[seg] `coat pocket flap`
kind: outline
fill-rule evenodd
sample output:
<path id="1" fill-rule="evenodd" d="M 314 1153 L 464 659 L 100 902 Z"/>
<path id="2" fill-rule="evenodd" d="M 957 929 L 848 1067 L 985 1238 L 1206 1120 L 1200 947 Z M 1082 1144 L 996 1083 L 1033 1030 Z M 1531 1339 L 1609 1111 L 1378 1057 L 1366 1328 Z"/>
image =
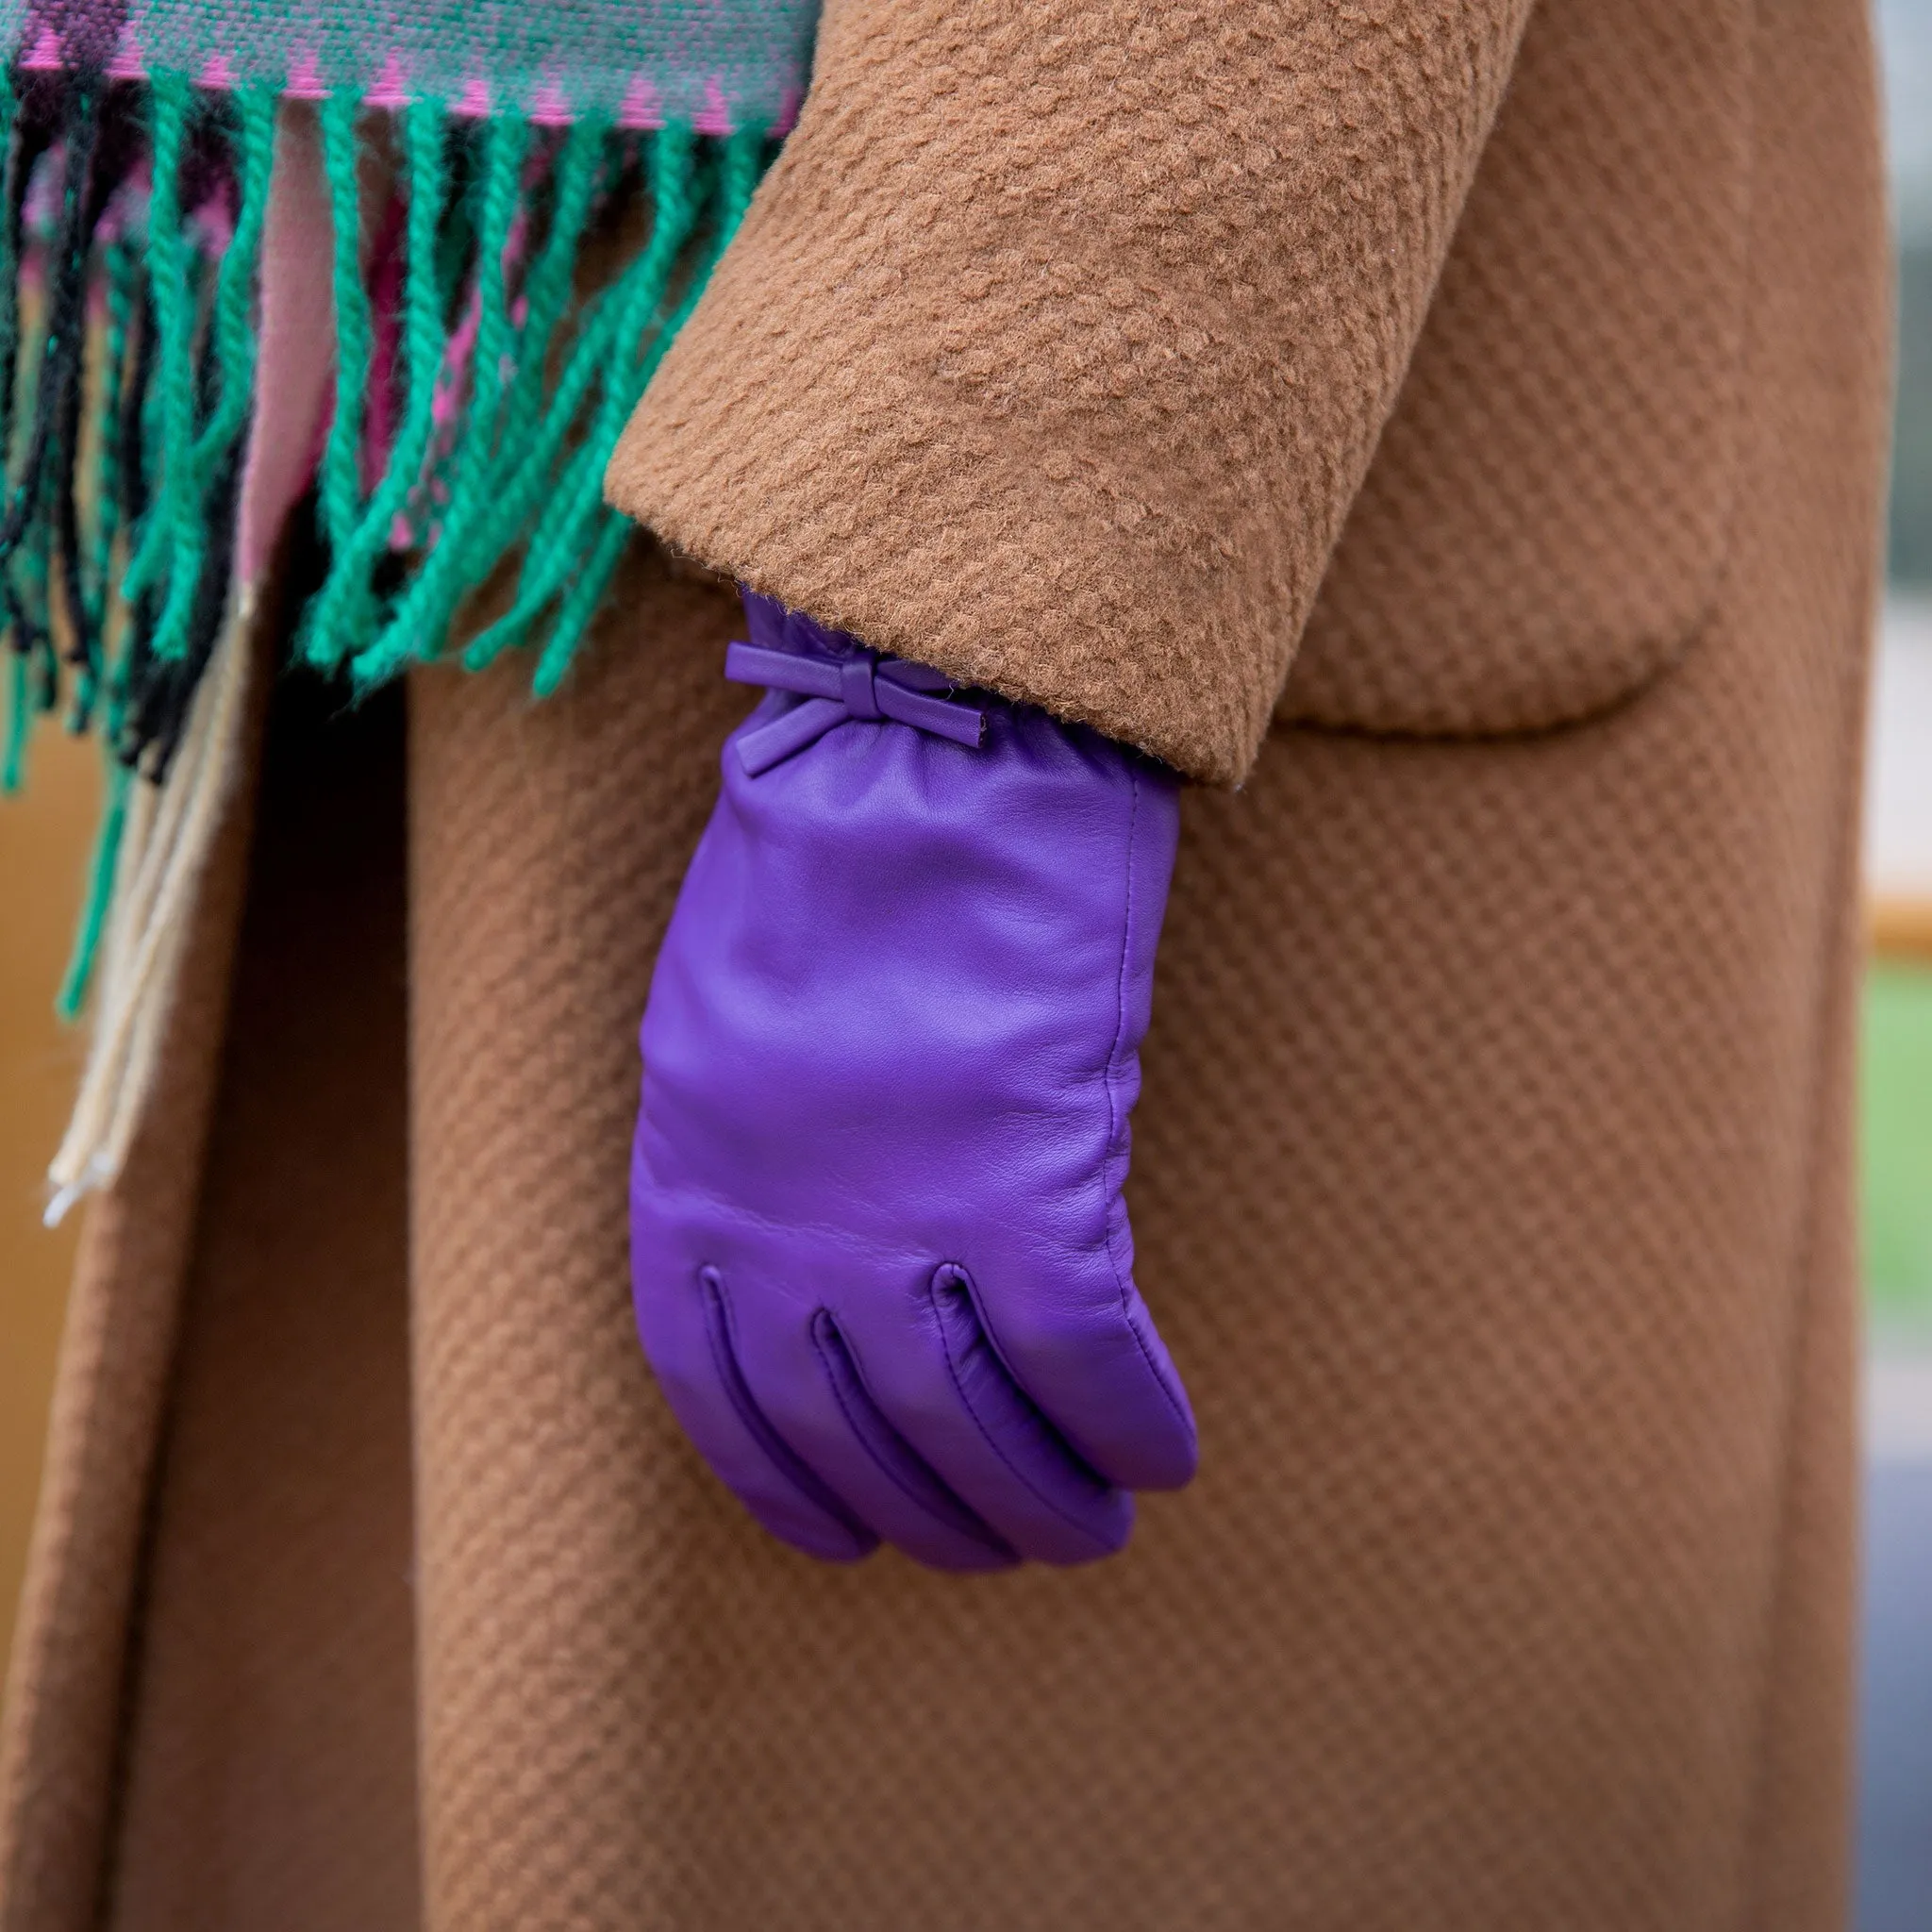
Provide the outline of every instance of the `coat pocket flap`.
<path id="1" fill-rule="evenodd" d="M 1544 0 L 1533 20 L 1402 391 L 1338 546 L 1276 715 L 1282 721 L 1407 735 L 1485 735 L 1547 727 L 1584 718 L 1630 695 L 1675 659 L 1700 629 L 1723 571 L 1736 457 L 1750 192 L 1750 0 L 1684 7 L 1679 0 Z"/>

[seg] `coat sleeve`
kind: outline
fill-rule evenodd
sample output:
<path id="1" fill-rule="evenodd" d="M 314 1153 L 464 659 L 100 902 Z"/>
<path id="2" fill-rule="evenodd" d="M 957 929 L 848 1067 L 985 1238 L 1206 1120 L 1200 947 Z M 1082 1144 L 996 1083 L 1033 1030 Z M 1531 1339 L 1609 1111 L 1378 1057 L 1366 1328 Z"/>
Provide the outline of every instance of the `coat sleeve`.
<path id="1" fill-rule="evenodd" d="M 618 446 L 606 480 L 608 498 L 689 555 L 872 643 L 1137 743 L 1198 779 L 1238 781 L 1254 758 L 1329 555 L 1396 392 L 1511 65 L 1529 0 L 828 0 L 811 89 L 797 127 Z"/>

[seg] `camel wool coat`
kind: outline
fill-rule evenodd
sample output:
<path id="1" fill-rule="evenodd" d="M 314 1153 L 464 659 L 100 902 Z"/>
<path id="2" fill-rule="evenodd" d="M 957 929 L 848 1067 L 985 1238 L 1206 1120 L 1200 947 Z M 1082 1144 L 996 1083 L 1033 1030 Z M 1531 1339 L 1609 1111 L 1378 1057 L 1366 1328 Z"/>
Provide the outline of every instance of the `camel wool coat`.
<path id="1" fill-rule="evenodd" d="M 534 708 L 515 672 L 431 669 L 358 710 L 257 664 L 254 784 L 237 789 L 199 903 L 158 1086 L 124 1178 L 92 1212 L 67 1326 L 44 1493 L 0 1742 L 0 1932 L 632 1932 L 1294 1928 L 1294 1932 L 1830 1932 L 1844 1917 L 1856 1296 L 1847 1105 L 1857 964 L 1857 801 L 1887 385 L 1888 293 L 1869 27 L 1857 0 L 831 0 L 803 117 L 617 452 L 608 492 L 648 526 L 571 685 Z M 637 1027 L 659 936 L 743 696 L 721 681 L 734 576 L 891 649 L 1140 743 L 1191 775 L 1129 1182 L 1141 1286 L 1198 1407 L 1203 1471 L 1191 1491 L 1149 1499 L 1120 1559 L 975 1579 L 811 1562 L 761 1534 L 681 1441 L 634 1341 L 624 1221 Z"/>

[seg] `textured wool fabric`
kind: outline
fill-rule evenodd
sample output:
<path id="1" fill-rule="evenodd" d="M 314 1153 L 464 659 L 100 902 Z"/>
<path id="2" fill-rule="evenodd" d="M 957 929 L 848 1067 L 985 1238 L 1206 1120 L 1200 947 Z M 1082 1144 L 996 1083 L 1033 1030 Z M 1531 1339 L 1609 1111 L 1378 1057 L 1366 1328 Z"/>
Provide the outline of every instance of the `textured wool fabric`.
<path id="1" fill-rule="evenodd" d="M 94 1926 L 117 1786 L 126 1658 L 139 1593 L 142 1549 L 178 1333 L 180 1285 L 194 1247 L 204 1151 L 215 1102 L 236 935 L 243 899 L 254 787 L 239 786 L 229 797 L 211 845 L 179 974 L 172 992 L 155 1095 L 116 1189 L 101 1198 L 87 1222 L 66 1310 L 41 1493 L 0 1722 L 0 1926 L 8 1932 Z M 260 737 L 258 706 L 249 740 Z"/>
<path id="2" fill-rule="evenodd" d="M 1239 779 L 1250 766 L 1331 549 L 1398 389 L 1529 10 L 1527 0 L 1401 0 L 1345 9 L 1316 0 L 1148 9 L 1129 0 L 834 0 L 824 12 L 808 105 L 691 323 L 632 420 L 606 477 L 608 497 L 694 556 L 868 642 L 1097 725 L 1203 778 Z"/>
<path id="3" fill-rule="evenodd" d="M 683 1747 L 663 1726 L 678 1698 L 691 1535 L 727 1521 L 739 1506 L 709 1484 L 658 1397 L 638 1344 L 630 1301 L 625 1206 L 638 1085 L 635 1041 L 655 948 L 711 803 L 719 745 L 752 700 L 722 678 L 723 646 L 742 618 L 727 591 L 667 579 L 660 559 L 639 558 L 582 681 L 534 709 L 506 668 L 471 679 L 421 675 L 411 689 L 411 1193 L 426 1924 L 439 1927 L 641 1926 L 662 1924 L 670 1876 L 691 1850 L 670 1828 L 665 1791 L 680 1778 Z"/>
<path id="4" fill-rule="evenodd" d="M 1536 728 L 1587 715 L 1626 694 L 1686 648 L 1712 615 L 1737 491 L 1753 144 L 1778 135 L 1756 123 L 1750 98 L 1754 10 L 1745 0 L 1542 0 L 1531 21 L 1401 392 L 1326 573 L 1282 700 L 1281 716 L 1391 732 L 1457 733 Z"/>
<path id="5" fill-rule="evenodd" d="M 1141 1284 L 1197 1404 L 1204 1472 L 1191 1491 L 1148 1500 L 1132 1547 L 1090 1572 L 945 1579 L 887 1555 L 841 1571 L 790 1554 L 749 1524 L 676 1432 L 630 1331 L 622 1202 L 650 961 L 743 697 L 717 675 L 730 601 L 641 554 L 573 687 L 533 710 L 513 676 L 415 675 L 408 746 L 409 1288 L 417 1672 L 400 1714 L 391 1576 L 345 1626 L 367 1682 L 318 1712 L 307 1569 L 236 1540 L 261 1472 L 211 1481 L 207 1445 L 288 1463 L 291 1497 L 359 1471 L 364 1510 L 256 1523 L 285 1553 L 378 1546 L 409 1494 L 395 1439 L 394 1208 L 290 1253 L 312 1208 L 395 1134 L 393 933 L 334 969 L 373 1043 L 350 1054 L 368 1113 L 300 1199 L 255 1189 L 253 1251 L 225 1224 L 253 1150 L 218 1127 L 201 1230 L 187 1240 L 193 1165 L 131 1170 L 98 1224 L 179 1229 L 153 1275 L 83 1274 L 0 1782 L 0 1926 L 85 1929 L 244 1925 L 220 1859 L 184 1860 L 179 1892 L 108 1886 L 173 1831 L 208 1845 L 206 1798 L 280 1771 L 274 1710 L 304 1711 L 297 1760 L 326 1792 L 343 1764 L 416 1812 L 423 1924 L 436 1931 L 928 1927 L 1831 1932 L 1842 1924 L 1854 1473 L 1848 1097 L 1856 975 L 1856 819 L 1885 391 L 1885 254 L 1866 26 L 1852 0 L 1764 8 L 1732 75 L 1744 191 L 1632 193 L 1676 237 L 1703 208 L 1731 266 L 1736 353 L 1654 421 L 1648 352 L 1723 309 L 1707 251 L 1606 237 L 1651 276 L 1577 396 L 1541 352 L 1508 358 L 1551 253 L 1595 260 L 1554 215 L 1517 218 L 1562 172 L 1488 158 L 1439 299 L 1462 304 L 1452 365 L 1524 375 L 1495 475 L 1520 515 L 1465 513 L 1461 554 L 1405 558 L 1415 594 L 1376 609 L 1366 574 L 1430 508 L 1419 449 L 1476 477 L 1481 414 L 1424 346 L 1354 513 L 1376 540 L 1308 645 L 1332 651 L 1335 722 L 1381 708 L 1388 729 L 1278 724 L 1241 791 L 1188 794 L 1129 1183 Z M 1617 49 L 1724 45 L 1722 9 L 1679 42 L 1657 4 L 1597 53 L 1580 0 L 1546 0 L 1497 127 L 1608 157 L 1641 91 Z M 243 1002 L 215 1117 L 316 1149 L 334 1087 L 289 1078 L 303 1041 Z M 335 1270 L 358 1361 L 281 1366 L 312 1435 L 226 1383 Z M 194 1600 L 180 1550 L 233 1564 L 225 1637 L 271 1708 L 191 1694 Z M 375 1841 L 356 1805 L 313 1803 L 274 1848 L 289 1886 Z M 1506 651 L 1478 622 L 1533 507 L 1550 549 Z M 134 1297 L 120 1382 L 93 1371 L 112 1291 Z M 1658 500 L 1703 505 L 1665 558 L 1641 534 Z M 1716 138 L 1696 115 L 1656 127 L 1691 163 Z M 394 855 L 373 830 L 364 860 L 393 918 Z M 896 515 L 855 492 L 856 551 Z M 1618 607 L 1604 557 L 1656 572 Z M 206 1082 L 218 1045 L 185 1026 L 176 1044 Z M 141 1498 L 155 1530 L 129 1607 Z M 1595 460 L 1554 446 L 1573 419 Z"/>
<path id="6" fill-rule="evenodd" d="M 415 1787 L 407 1230 L 402 697 L 391 692 L 344 721 L 332 695 L 304 680 L 280 686 L 266 743 L 250 886 L 193 1255 L 184 1283 L 171 1405 L 149 1507 L 149 1551 L 123 1708 L 125 1773 L 102 1927 L 283 1928 L 283 1932 L 399 1932 L 419 1923 Z"/>

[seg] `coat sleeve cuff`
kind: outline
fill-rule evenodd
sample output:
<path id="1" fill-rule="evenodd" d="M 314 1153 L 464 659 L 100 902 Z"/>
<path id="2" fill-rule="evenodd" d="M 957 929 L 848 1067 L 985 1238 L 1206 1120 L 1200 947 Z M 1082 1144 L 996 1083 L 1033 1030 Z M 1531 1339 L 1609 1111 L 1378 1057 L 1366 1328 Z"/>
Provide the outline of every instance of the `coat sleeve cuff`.
<path id="1" fill-rule="evenodd" d="M 1148 8 L 1135 0 L 1098 0 L 1074 10 L 1025 0 L 827 0 L 812 88 L 799 124 L 621 441 L 605 479 L 608 499 L 692 558 L 883 650 L 1099 729 L 1203 781 L 1239 782 L 1254 760 L 1328 558 L 1396 392 L 1516 48 L 1530 0 L 1401 0 L 1387 8 Z"/>

